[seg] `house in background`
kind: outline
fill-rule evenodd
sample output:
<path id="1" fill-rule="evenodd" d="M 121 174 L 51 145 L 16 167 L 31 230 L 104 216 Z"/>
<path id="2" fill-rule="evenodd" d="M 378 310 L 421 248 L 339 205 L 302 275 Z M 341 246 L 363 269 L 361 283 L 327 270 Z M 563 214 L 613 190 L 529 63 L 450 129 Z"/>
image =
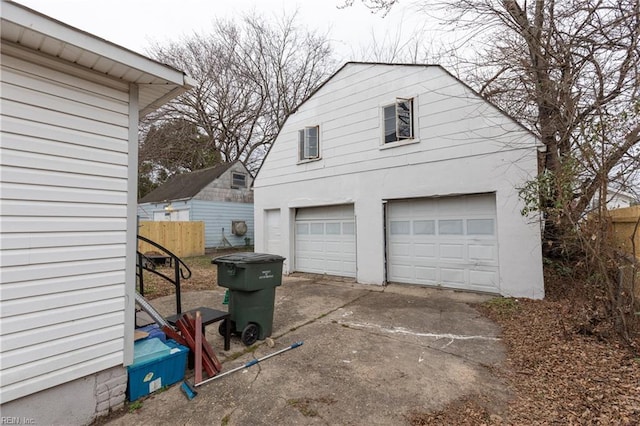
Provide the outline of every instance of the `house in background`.
<path id="1" fill-rule="evenodd" d="M 159 221 L 203 221 L 205 225 L 205 247 L 209 248 L 229 246 L 244 246 L 253 243 L 253 192 L 251 188 L 254 179 L 241 161 L 221 164 L 213 167 L 175 176 L 139 200 L 138 215 L 140 220 Z"/>
<path id="2" fill-rule="evenodd" d="M 608 186 L 606 198 L 606 209 L 611 210 L 630 207 L 638 204 L 638 199 L 636 195 L 624 190 L 617 188 L 612 185 Z M 596 210 L 599 208 L 600 192 L 599 190 L 594 196 L 590 203 L 588 210 Z"/>
<path id="3" fill-rule="evenodd" d="M 362 283 L 381 285 L 392 282 L 486 292 L 508 296 L 542 298 L 544 293 L 539 222 L 521 215 L 522 204 L 517 189 L 537 174 L 537 155 L 541 145 L 534 135 L 439 66 L 347 63 L 321 86 L 286 121 L 254 181 L 256 241 L 255 250 L 285 256 L 284 273 L 295 271 L 351 277 Z"/>
<path id="4" fill-rule="evenodd" d="M 133 362 L 136 271 L 136 219 L 138 119 L 189 89 L 193 83 L 184 73 L 55 20 L 13 2 L 1 0 L 1 31 L 0 178 L 2 189 L 0 193 L 0 408 L 3 422 L 27 419 L 34 424 L 88 424 L 95 418 L 123 405 L 127 383 L 127 366 Z"/>

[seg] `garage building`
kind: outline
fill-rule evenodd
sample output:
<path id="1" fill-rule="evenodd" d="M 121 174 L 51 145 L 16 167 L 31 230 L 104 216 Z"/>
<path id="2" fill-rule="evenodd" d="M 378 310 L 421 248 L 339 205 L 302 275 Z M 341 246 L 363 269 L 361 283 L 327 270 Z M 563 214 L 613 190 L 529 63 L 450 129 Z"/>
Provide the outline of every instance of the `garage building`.
<path id="1" fill-rule="evenodd" d="M 537 173 L 537 159 L 541 144 L 532 133 L 439 66 L 347 63 L 322 85 L 287 120 L 254 180 L 256 250 L 286 256 L 284 273 L 301 272 L 354 278 L 357 282 L 382 285 L 391 282 L 485 292 L 507 296 L 544 298 L 539 220 L 523 216 L 518 190 Z"/>

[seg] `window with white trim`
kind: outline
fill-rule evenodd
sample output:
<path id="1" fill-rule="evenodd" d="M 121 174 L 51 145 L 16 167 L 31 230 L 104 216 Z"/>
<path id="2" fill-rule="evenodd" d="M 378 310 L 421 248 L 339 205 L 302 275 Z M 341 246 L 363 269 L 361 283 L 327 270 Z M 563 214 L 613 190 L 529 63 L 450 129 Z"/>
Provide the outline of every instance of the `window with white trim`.
<path id="1" fill-rule="evenodd" d="M 246 175 L 241 173 L 232 173 L 232 188 L 246 188 L 247 186 L 246 179 Z"/>
<path id="2" fill-rule="evenodd" d="M 384 143 L 391 143 L 405 140 L 414 139 L 413 98 L 396 98 L 396 102 L 391 105 L 383 106 L 384 137 Z"/>
<path id="3" fill-rule="evenodd" d="M 319 158 L 319 126 L 315 126 L 311 127 L 306 127 L 298 131 L 299 161 L 311 160 Z"/>

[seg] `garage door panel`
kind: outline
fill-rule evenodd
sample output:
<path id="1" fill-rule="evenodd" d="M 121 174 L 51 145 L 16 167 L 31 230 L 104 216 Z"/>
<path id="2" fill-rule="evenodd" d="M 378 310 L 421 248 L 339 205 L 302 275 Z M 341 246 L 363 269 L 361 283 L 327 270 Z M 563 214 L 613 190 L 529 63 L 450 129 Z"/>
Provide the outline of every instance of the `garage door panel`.
<path id="1" fill-rule="evenodd" d="M 467 198 L 463 197 L 449 197 L 445 198 L 438 199 L 434 204 L 438 207 L 438 211 L 463 211 L 468 209 L 469 207 L 467 202 Z"/>
<path id="2" fill-rule="evenodd" d="M 410 235 L 411 231 L 411 222 L 408 220 L 404 220 L 402 221 L 392 221 L 390 224 L 390 233 L 393 235 Z"/>
<path id="3" fill-rule="evenodd" d="M 438 271 L 436 267 L 415 266 L 415 278 L 419 280 L 433 283 L 437 281 L 437 277 Z"/>
<path id="4" fill-rule="evenodd" d="M 416 243 L 414 246 L 414 254 L 416 258 L 423 259 L 437 259 L 437 245 L 434 243 Z"/>
<path id="5" fill-rule="evenodd" d="M 343 244 L 342 249 L 343 247 L 343 253 L 351 256 L 349 257 L 355 259 L 356 251 L 356 247 L 355 243 L 352 243 L 348 242 Z"/>
<path id="6" fill-rule="evenodd" d="M 355 222 L 343 222 L 342 225 L 342 235 L 354 235 L 355 233 Z"/>
<path id="7" fill-rule="evenodd" d="M 490 218 L 480 218 L 476 219 L 467 219 L 467 235 L 476 235 L 480 236 L 482 235 L 491 236 L 495 235 L 495 221 Z"/>
<path id="8" fill-rule="evenodd" d="M 469 260 L 471 261 L 475 260 L 484 261 L 488 261 L 497 262 L 497 247 L 493 244 L 471 244 L 468 246 Z"/>
<path id="9" fill-rule="evenodd" d="M 402 279 L 413 279 L 414 277 L 414 270 L 413 266 L 409 265 L 394 265 L 393 267 L 392 274 Z"/>
<path id="10" fill-rule="evenodd" d="M 409 203 L 409 211 L 411 217 L 429 216 L 433 217 L 437 214 L 438 208 L 437 204 L 431 203 Z"/>
<path id="11" fill-rule="evenodd" d="M 341 270 L 342 262 L 339 260 L 333 260 L 327 259 L 324 264 L 325 268 L 326 266 L 327 272 L 335 271 L 339 271 Z"/>
<path id="12" fill-rule="evenodd" d="M 308 245 L 305 251 L 318 253 L 323 252 L 324 245 L 322 241 L 308 241 Z"/>
<path id="13" fill-rule="evenodd" d="M 310 235 L 324 235 L 324 223 L 311 223 L 310 225 L 310 229 L 309 231 Z"/>
<path id="14" fill-rule="evenodd" d="M 407 242 L 398 242 L 394 243 L 392 243 L 391 242 L 392 256 L 409 256 L 411 251 L 411 245 Z"/>
<path id="15" fill-rule="evenodd" d="M 354 277 L 356 272 L 355 226 L 353 205 L 344 205 L 298 209 L 296 213 L 295 236 L 295 270 L 306 272 Z"/>
<path id="16" fill-rule="evenodd" d="M 390 281 L 418 284 L 440 285 L 455 288 L 499 292 L 499 270 L 495 194 L 490 194 L 389 201 L 387 205 L 388 229 L 387 243 L 388 257 L 388 277 Z"/>
<path id="17" fill-rule="evenodd" d="M 442 267 L 440 269 L 440 278 L 444 284 L 453 284 L 465 286 L 466 282 L 466 273 L 465 269 L 450 268 Z"/>
<path id="18" fill-rule="evenodd" d="M 495 271 L 471 270 L 469 270 L 469 278 L 470 284 L 476 287 L 485 289 L 488 288 L 495 288 L 497 284 L 498 275 Z"/>
<path id="19" fill-rule="evenodd" d="M 325 249 L 327 253 L 327 254 L 334 253 L 338 253 L 342 252 L 342 247 L 340 242 L 336 241 L 326 241 L 325 244 Z"/>
<path id="20" fill-rule="evenodd" d="M 465 261 L 465 248 L 464 244 L 440 244 L 439 251 L 440 259 L 447 261 Z"/>
<path id="21" fill-rule="evenodd" d="M 306 268 L 310 268 L 312 265 L 311 261 L 307 258 L 302 258 L 300 257 L 296 259 L 297 265 L 299 265 L 299 267 Z"/>
<path id="22" fill-rule="evenodd" d="M 296 234 L 299 235 L 308 235 L 309 233 L 309 223 L 298 223 L 300 224 L 296 224 Z"/>
<path id="23" fill-rule="evenodd" d="M 326 235 L 339 236 L 341 233 L 341 224 L 338 222 L 334 223 L 326 223 L 325 226 L 325 231 Z"/>
<path id="24" fill-rule="evenodd" d="M 353 219 L 354 215 L 353 204 L 347 204 L 345 205 L 325 206 L 304 208 L 296 210 L 296 221 L 302 221 L 306 220 L 313 221 L 320 221 L 340 219 Z"/>
<path id="25" fill-rule="evenodd" d="M 310 258 L 308 263 L 310 266 L 310 270 L 320 270 L 324 269 L 324 262 L 319 261 L 318 259 L 312 258 Z"/>
<path id="26" fill-rule="evenodd" d="M 413 235 L 419 236 L 417 235 L 431 236 L 435 235 L 436 231 L 436 220 L 413 220 Z"/>
<path id="27" fill-rule="evenodd" d="M 484 194 L 480 195 L 466 196 L 466 204 L 464 208 L 471 214 L 487 214 L 495 216 L 496 211 L 495 196 L 488 194 Z"/>

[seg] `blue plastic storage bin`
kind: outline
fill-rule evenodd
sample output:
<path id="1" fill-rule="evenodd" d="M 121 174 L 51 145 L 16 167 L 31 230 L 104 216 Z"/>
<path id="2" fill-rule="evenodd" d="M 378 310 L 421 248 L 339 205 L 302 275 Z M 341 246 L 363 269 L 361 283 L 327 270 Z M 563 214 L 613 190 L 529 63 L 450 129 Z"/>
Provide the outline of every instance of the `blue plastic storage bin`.
<path id="1" fill-rule="evenodd" d="M 179 344 L 173 340 L 170 339 L 163 343 L 169 347 L 169 353 L 163 353 L 153 358 L 140 362 L 136 362 L 128 367 L 128 379 L 127 396 L 130 401 L 134 401 L 164 387 L 171 385 L 183 379 L 187 363 L 187 356 L 189 349 Z"/>

